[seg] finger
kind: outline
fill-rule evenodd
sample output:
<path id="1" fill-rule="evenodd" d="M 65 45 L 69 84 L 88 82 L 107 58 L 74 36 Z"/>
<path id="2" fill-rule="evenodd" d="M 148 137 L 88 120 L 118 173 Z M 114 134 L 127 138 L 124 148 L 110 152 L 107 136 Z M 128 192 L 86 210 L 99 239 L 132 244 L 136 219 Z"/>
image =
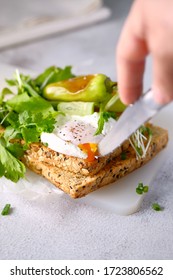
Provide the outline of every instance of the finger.
<path id="1" fill-rule="evenodd" d="M 148 52 L 145 42 L 143 38 L 143 33 L 141 20 L 139 16 L 139 9 L 138 12 L 138 17 L 135 17 L 135 7 L 130 14 L 126 22 L 121 35 L 117 48 L 116 56 L 118 81 L 120 97 L 125 104 L 133 103 L 137 99 L 138 99 L 142 92 L 143 84 L 143 78 L 145 63 L 145 58 Z"/>
<path id="2" fill-rule="evenodd" d="M 173 65 L 172 60 L 173 62 L 173 58 L 169 57 L 169 59 L 166 57 L 154 57 L 153 60 L 153 90 L 154 98 L 156 101 L 157 102 L 163 104 L 170 102 L 172 99 L 173 101 Z"/>
<path id="3" fill-rule="evenodd" d="M 126 44 L 122 46 L 121 51 L 118 52 L 117 57 L 117 61 L 118 81 L 118 85 L 119 89 L 120 97 L 124 103 L 128 103 L 126 104 L 132 103 L 137 99 L 138 99 L 142 92 L 143 84 L 143 78 L 145 63 L 145 56 L 141 55 L 141 57 L 138 52 L 143 46 L 141 42 L 137 42 L 137 40 L 133 38 L 133 39 L 129 38 L 129 42 L 131 39 L 131 49 L 127 49 Z"/>

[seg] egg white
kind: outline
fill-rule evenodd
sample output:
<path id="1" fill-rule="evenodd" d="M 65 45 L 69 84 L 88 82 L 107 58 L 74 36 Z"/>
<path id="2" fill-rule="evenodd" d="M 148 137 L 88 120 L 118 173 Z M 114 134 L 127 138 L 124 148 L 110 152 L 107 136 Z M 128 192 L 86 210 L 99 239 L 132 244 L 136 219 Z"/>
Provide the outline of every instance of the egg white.
<path id="1" fill-rule="evenodd" d="M 112 117 L 105 123 L 104 128 L 101 135 L 94 135 L 98 126 L 99 114 L 95 112 L 94 114 L 85 116 L 69 115 L 58 115 L 56 119 L 55 130 L 51 133 L 47 133 L 43 132 L 41 135 L 41 143 L 47 143 L 49 148 L 60 153 L 84 159 L 87 158 L 87 154 L 82 151 L 78 146 L 79 144 L 88 143 L 96 143 L 98 144 L 109 131 L 116 121 Z"/>

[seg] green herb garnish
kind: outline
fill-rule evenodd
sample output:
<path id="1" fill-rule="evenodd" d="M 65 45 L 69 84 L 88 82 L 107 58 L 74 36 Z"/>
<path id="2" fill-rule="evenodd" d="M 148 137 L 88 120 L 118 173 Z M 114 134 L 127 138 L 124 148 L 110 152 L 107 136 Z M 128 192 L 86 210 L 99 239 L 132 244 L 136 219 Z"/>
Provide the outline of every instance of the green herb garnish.
<path id="1" fill-rule="evenodd" d="M 116 116 L 115 112 L 110 112 L 102 111 L 104 112 L 100 112 L 99 117 L 98 123 L 98 127 L 94 135 L 98 135 L 101 134 L 104 127 L 105 122 L 108 122 L 109 118 L 116 118 Z"/>
<path id="2" fill-rule="evenodd" d="M 16 182 L 21 178 L 23 178 L 25 173 L 26 169 L 23 163 L 12 155 L 8 150 L 6 147 L 4 147 L 0 142 L 0 177 L 4 176 L 8 179 L 13 180 L 11 181 Z"/>
<path id="3" fill-rule="evenodd" d="M 129 139 L 129 141 L 132 147 L 135 151 L 137 156 L 137 158 L 145 158 L 147 152 L 151 142 L 152 138 L 152 132 L 150 128 L 145 126 L 142 126 L 138 129 L 137 129 L 135 133 L 133 133 Z"/>
<path id="4" fill-rule="evenodd" d="M 10 204 L 6 204 L 1 213 L 1 215 L 6 216 L 4 215 L 9 215 L 10 213 L 11 205 Z"/>
<path id="5" fill-rule="evenodd" d="M 156 211 L 162 211 L 164 209 L 157 203 L 153 203 L 152 205 L 152 209 Z"/>
<path id="6" fill-rule="evenodd" d="M 149 188 L 149 187 L 145 185 L 144 187 L 143 183 L 139 183 L 136 189 L 136 193 L 140 195 L 144 194 L 142 193 L 147 193 Z"/>
<path id="7" fill-rule="evenodd" d="M 61 80 L 70 78 L 74 76 L 71 72 L 71 67 L 66 67 L 63 69 L 52 66 L 44 71 L 44 72 L 34 79 L 29 76 L 21 74 L 17 70 L 14 75 L 14 79 L 6 80 L 7 84 L 11 87 L 15 87 L 18 94 L 14 94 L 11 89 L 5 88 L 0 94 L 0 125 L 2 125 L 5 130 L 0 131 L 0 177 L 4 176 L 16 183 L 21 178 L 23 178 L 26 170 L 24 165 L 20 160 L 24 153 L 31 143 L 40 141 L 40 136 L 42 132 L 46 132 L 50 133 L 53 131 L 56 120 L 55 119 L 57 113 L 50 102 L 41 96 L 44 88 L 47 84 Z M 6 101 L 5 98 L 9 93 L 12 97 Z"/>
<path id="8" fill-rule="evenodd" d="M 121 154 L 121 160 L 125 160 L 127 158 L 127 154 L 124 150 Z"/>
<path id="9" fill-rule="evenodd" d="M 143 125 L 139 128 L 139 130 L 143 135 L 147 135 L 148 136 L 153 134 L 151 128 Z"/>

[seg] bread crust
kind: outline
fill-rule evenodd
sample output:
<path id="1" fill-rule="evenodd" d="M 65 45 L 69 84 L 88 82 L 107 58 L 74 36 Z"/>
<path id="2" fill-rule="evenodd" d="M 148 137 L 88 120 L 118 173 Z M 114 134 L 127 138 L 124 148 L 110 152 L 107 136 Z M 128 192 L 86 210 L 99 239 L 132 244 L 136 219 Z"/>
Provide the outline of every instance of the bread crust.
<path id="1" fill-rule="evenodd" d="M 44 156 L 46 152 L 53 154 L 55 153 L 46 147 L 41 157 L 40 156 L 39 152 L 42 146 L 41 144 L 33 144 L 30 149 L 26 152 L 24 157 L 22 160 L 28 168 L 41 175 L 47 179 L 60 189 L 71 196 L 73 198 L 79 198 L 84 196 L 110 183 L 114 182 L 140 167 L 149 161 L 157 154 L 167 145 L 168 139 L 168 131 L 160 127 L 150 125 L 153 135 L 150 145 L 145 158 L 137 158 L 134 149 L 129 145 L 129 141 L 124 147 L 122 146 L 109 157 L 99 158 L 99 160 L 91 164 L 84 162 L 82 163 L 85 164 L 85 169 L 81 168 L 75 169 L 76 163 L 79 159 L 71 157 L 67 157 L 65 161 L 72 165 L 73 160 L 74 164 L 73 168 L 67 168 L 68 165 L 63 166 L 63 163 L 58 166 L 59 162 L 60 161 L 56 162 L 56 158 L 54 158 L 54 162 L 53 164 Z M 125 160 L 122 160 L 120 155 L 123 150 L 126 150 L 126 154 L 127 156 Z M 92 172 L 95 167 L 96 171 Z"/>

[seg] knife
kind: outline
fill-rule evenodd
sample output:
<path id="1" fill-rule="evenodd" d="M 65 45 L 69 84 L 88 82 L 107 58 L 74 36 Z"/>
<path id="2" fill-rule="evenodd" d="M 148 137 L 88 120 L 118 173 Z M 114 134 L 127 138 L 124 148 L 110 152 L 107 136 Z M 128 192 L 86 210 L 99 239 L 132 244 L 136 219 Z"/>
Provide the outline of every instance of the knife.
<path id="1" fill-rule="evenodd" d="M 124 141 L 130 137 L 132 133 L 133 133 L 142 125 L 147 121 L 153 117 L 156 113 L 166 105 L 156 103 L 153 97 L 153 94 L 152 89 L 150 89 L 140 97 L 134 104 L 127 107 L 127 108 L 120 117 L 117 122 L 112 128 L 108 134 L 99 142 L 98 147 L 99 154 L 100 156 L 104 156 L 110 153 L 123 143 Z"/>

